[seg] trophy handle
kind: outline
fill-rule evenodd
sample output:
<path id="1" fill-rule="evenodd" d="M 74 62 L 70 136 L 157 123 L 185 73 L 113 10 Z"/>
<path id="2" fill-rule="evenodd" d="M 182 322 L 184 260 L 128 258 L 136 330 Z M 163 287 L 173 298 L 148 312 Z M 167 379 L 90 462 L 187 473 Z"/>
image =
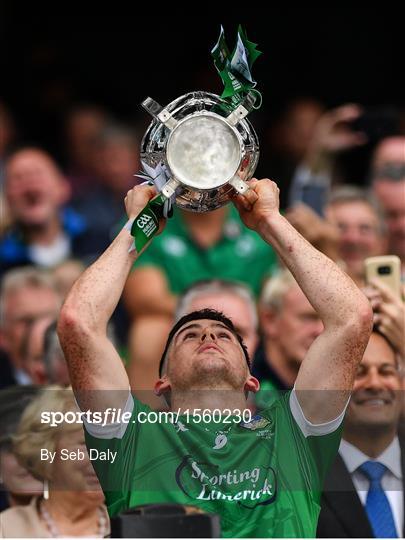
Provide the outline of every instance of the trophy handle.
<path id="1" fill-rule="evenodd" d="M 229 184 L 240 194 L 245 194 L 250 188 L 248 184 L 243 180 L 236 175 L 229 181 Z"/>
<path id="2" fill-rule="evenodd" d="M 246 117 L 249 112 L 241 103 L 236 109 L 225 118 L 226 122 L 230 125 L 234 127 L 241 120 L 245 117 Z"/>
<path id="3" fill-rule="evenodd" d="M 245 97 L 241 103 L 225 118 L 228 124 L 232 126 L 236 126 L 239 121 L 246 117 L 253 108 L 258 108 L 254 106 L 257 99 L 257 96 L 252 89 Z M 257 91 L 255 92 L 261 97 Z"/>
<path id="4" fill-rule="evenodd" d="M 170 199 L 175 193 L 175 191 L 180 184 L 180 181 L 172 177 L 168 181 L 163 187 L 161 191 L 166 198 Z"/>
<path id="5" fill-rule="evenodd" d="M 162 107 L 159 103 L 152 99 L 153 98 L 147 97 L 142 103 L 142 107 L 148 112 L 155 118 L 165 125 L 165 126 L 171 130 L 175 128 L 178 123 L 172 116 L 170 112 L 166 109 Z"/>

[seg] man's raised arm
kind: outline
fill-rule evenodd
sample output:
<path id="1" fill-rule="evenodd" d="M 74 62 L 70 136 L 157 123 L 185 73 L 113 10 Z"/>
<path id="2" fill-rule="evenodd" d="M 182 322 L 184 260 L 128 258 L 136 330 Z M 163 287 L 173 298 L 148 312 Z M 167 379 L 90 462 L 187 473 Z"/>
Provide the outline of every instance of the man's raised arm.
<path id="1" fill-rule="evenodd" d="M 245 224 L 259 233 L 263 239 L 272 245 L 293 275 L 324 324 L 324 331 L 312 344 L 301 366 L 295 385 L 299 402 L 307 420 L 315 424 L 326 422 L 338 417 L 343 410 L 352 389 L 357 367 L 361 360 L 370 335 L 372 324 L 372 310 L 367 298 L 346 274 L 334 263 L 305 240 L 287 220 L 279 213 L 278 186 L 270 180 L 251 181 L 252 190 L 244 196 L 235 197 L 235 203 Z"/>
<path id="2" fill-rule="evenodd" d="M 72 288 L 62 308 L 58 323 L 58 334 L 69 368 L 71 383 L 82 408 L 93 410 L 104 410 L 108 407 L 122 407 L 128 395 L 129 383 L 127 373 L 117 352 L 107 337 L 107 324 L 121 296 L 126 279 L 132 266 L 138 255 L 136 251 L 128 252 L 134 240 L 128 230 L 124 228 L 107 249 L 79 278 Z M 135 218 L 156 193 L 155 189 L 147 186 L 138 186 L 129 191 L 125 200 L 126 209 L 129 218 Z"/>

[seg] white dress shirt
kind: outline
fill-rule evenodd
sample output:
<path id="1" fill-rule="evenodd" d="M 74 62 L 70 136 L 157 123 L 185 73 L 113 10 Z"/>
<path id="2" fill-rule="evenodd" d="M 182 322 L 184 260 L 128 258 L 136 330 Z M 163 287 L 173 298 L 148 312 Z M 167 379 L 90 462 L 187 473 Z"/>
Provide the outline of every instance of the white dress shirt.
<path id="1" fill-rule="evenodd" d="M 29 246 L 29 255 L 33 263 L 40 266 L 47 267 L 52 267 L 65 261 L 71 255 L 71 242 L 69 238 L 65 233 L 61 233 L 54 241 L 51 245 L 46 245 L 33 244 Z"/>
<path id="2" fill-rule="evenodd" d="M 365 461 L 377 461 L 386 466 L 387 470 L 382 477 L 381 484 L 385 492 L 391 507 L 398 536 L 402 537 L 404 518 L 403 486 L 401 464 L 401 451 L 398 438 L 397 436 L 383 453 L 376 458 L 371 458 L 363 453 L 356 447 L 342 439 L 339 450 L 339 452 L 348 470 L 359 497 L 363 505 L 365 505 L 370 483 L 366 476 L 357 470 Z"/>

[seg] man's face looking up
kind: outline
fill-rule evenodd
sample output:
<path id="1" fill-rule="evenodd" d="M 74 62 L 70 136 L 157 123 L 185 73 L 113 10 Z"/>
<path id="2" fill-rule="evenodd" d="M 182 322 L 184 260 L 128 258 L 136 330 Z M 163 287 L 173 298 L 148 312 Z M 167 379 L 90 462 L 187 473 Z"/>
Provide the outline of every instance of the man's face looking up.
<path id="1" fill-rule="evenodd" d="M 254 390 L 245 386 L 252 380 L 244 353 L 236 335 L 222 322 L 214 320 L 203 319 L 186 322 L 175 334 L 168 350 L 167 357 L 163 370 L 163 377 L 170 382 L 171 390 L 211 389 Z"/>

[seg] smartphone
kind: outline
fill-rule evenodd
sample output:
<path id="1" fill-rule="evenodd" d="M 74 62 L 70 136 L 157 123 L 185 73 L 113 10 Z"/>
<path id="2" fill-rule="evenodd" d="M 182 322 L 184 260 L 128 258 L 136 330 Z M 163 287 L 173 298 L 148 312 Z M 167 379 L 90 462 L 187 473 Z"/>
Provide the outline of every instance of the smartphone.
<path id="1" fill-rule="evenodd" d="M 401 286 L 401 270 L 400 272 L 401 265 L 399 257 L 392 255 L 385 255 L 387 256 L 370 257 L 365 259 L 365 268 L 366 282 L 369 283 L 372 278 L 376 278 L 388 286 L 395 295 L 399 297 L 401 296 L 400 290 Z"/>
<path id="2" fill-rule="evenodd" d="M 295 186 L 291 189 L 289 197 L 289 204 L 292 206 L 297 203 L 302 202 L 308 206 L 321 217 L 323 217 L 324 213 L 323 211 L 326 205 L 330 189 L 329 185 L 324 185 L 313 183 L 308 183 L 310 184 L 299 186 Z"/>

